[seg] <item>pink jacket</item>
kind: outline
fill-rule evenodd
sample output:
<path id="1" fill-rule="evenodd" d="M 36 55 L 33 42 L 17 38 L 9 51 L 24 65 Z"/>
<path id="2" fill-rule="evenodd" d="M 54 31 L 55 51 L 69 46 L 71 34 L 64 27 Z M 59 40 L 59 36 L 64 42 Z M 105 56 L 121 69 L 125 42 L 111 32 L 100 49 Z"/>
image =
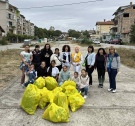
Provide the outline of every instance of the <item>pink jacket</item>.
<path id="1" fill-rule="evenodd" d="M 85 77 L 80 76 L 79 81 L 79 86 L 81 90 L 83 88 L 89 86 L 89 76 L 88 75 Z"/>

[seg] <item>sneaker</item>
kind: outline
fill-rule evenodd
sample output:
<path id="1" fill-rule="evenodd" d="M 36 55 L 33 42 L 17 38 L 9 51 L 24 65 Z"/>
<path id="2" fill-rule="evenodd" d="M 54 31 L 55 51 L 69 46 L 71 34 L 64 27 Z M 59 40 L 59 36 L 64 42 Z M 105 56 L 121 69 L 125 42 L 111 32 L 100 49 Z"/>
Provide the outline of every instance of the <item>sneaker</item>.
<path id="1" fill-rule="evenodd" d="M 108 91 L 109 92 L 113 90 L 112 88 L 109 88 Z"/>
<path id="2" fill-rule="evenodd" d="M 100 88 L 103 88 L 103 85 L 101 85 Z"/>
<path id="3" fill-rule="evenodd" d="M 84 95 L 84 99 L 88 98 L 87 97 L 87 95 Z"/>
<path id="4" fill-rule="evenodd" d="M 111 93 L 116 93 L 116 89 L 111 91 L 113 92 Z"/>

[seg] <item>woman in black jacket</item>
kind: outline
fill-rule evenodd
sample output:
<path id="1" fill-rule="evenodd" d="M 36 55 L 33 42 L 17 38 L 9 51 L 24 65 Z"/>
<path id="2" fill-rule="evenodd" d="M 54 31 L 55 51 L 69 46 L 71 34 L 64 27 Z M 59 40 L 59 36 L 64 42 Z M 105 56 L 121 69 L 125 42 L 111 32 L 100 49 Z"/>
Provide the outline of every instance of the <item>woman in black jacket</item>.
<path id="1" fill-rule="evenodd" d="M 38 45 L 36 45 L 34 50 L 32 51 L 33 57 L 32 63 L 34 64 L 36 72 L 38 70 L 36 69 L 40 66 L 41 62 L 41 55 L 40 46 Z"/>
<path id="2" fill-rule="evenodd" d="M 38 66 L 37 73 L 37 77 L 47 77 L 47 72 L 46 63 L 45 62 L 41 62 L 41 64 L 39 68 Z"/>
<path id="3" fill-rule="evenodd" d="M 97 87 L 102 88 L 103 88 L 103 84 L 105 79 L 106 63 L 107 55 L 104 49 L 103 48 L 99 48 L 96 56 L 95 65 L 95 70 L 97 67 L 98 78 L 99 82 L 99 86 Z"/>
<path id="4" fill-rule="evenodd" d="M 46 64 L 47 69 L 50 65 L 50 58 L 53 53 L 51 49 L 50 44 L 45 44 L 44 48 L 41 50 L 41 61 L 47 62 L 46 63 Z"/>

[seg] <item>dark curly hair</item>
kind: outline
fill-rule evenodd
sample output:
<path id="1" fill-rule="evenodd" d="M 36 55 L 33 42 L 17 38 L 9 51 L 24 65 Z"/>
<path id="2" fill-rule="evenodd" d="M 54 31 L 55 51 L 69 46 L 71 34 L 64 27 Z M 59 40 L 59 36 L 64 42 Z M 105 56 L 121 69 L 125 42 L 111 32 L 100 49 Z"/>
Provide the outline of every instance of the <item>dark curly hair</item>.
<path id="1" fill-rule="evenodd" d="M 103 55 L 104 55 L 108 54 L 106 53 L 104 48 L 99 48 L 97 54 L 97 56 L 101 56 L 100 55 L 99 51 L 102 50 L 103 50 Z"/>
<path id="2" fill-rule="evenodd" d="M 62 49 L 62 52 L 66 52 L 65 51 L 66 46 L 68 48 L 68 52 L 72 51 L 71 50 L 69 45 L 64 45 Z"/>
<path id="3" fill-rule="evenodd" d="M 51 48 L 50 44 L 47 43 L 46 45 L 45 43 L 44 50 L 46 50 L 46 46 L 49 45 L 49 49 L 48 49 L 50 52 Z"/>

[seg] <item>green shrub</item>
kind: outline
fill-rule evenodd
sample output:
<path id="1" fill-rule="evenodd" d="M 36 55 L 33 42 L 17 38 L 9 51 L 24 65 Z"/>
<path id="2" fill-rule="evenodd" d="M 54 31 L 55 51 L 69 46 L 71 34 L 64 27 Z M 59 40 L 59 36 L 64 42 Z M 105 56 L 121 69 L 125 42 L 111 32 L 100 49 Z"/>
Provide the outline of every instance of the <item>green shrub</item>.
<path id="1" fill-rule="evenodd" d="M 0 39 L 0 44 L 3 45 L 7 45 L 8 43 L 7 38 L 5 37 L 3 37 L 1 41 Z"/>
<path id="2" fill-rule="evenodd" d="M 92 44 L 92 41 L 87 38 L 84 38 L 81 42 L 81 44 Z"/>

